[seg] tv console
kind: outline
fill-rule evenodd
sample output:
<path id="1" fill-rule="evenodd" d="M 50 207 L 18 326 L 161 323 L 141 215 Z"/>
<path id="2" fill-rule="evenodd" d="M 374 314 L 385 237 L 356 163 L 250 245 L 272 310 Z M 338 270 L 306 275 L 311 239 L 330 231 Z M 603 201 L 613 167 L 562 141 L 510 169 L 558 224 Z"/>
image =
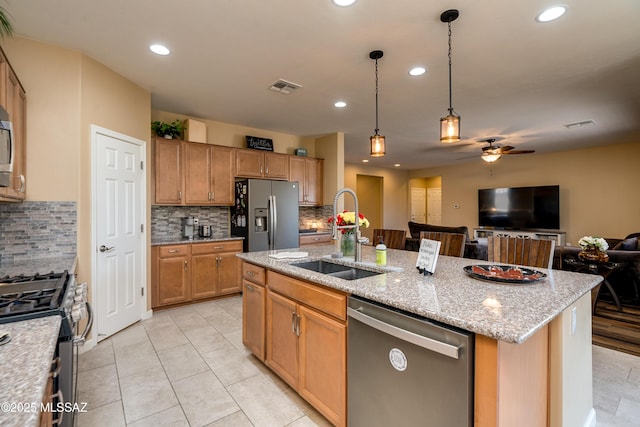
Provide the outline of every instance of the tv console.
<path id="1" fill-rule="evenodd" d="M 492 236 L 524 237 L 528 238 L 554 240 L 556 246 L 564 246 L 566 239 L 566 232 L 560 231 L 536 230 L 508 230 L 485 228 L 474 228 L 473 231 L 474 239 L 480 239 Z"/>

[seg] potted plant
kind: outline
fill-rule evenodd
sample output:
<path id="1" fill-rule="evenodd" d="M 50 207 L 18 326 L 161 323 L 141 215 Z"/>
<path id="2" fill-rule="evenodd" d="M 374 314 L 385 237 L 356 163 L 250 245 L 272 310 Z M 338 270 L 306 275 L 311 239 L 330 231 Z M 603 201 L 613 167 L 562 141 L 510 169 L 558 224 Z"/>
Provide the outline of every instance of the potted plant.
<path id="1" fill-rule="evenodd" d="M 159 121 L 155 121 L 151 123 L 151 128 L 155 135 L 159 137 L 163 137 L 169 139 L 176 138 L 180 139 L 183 131 L 183 123 L 178 120 L 174 120 L 173 122 L 167 123 Z"/>
<path id="2" fill-rule="evenodd" d="M 4 38 L 4 36 L 12 36 L 14 31 L 13 26 L 10 20 L 9 15 L 4 8 L 0 7 L 0 37 Z"/>

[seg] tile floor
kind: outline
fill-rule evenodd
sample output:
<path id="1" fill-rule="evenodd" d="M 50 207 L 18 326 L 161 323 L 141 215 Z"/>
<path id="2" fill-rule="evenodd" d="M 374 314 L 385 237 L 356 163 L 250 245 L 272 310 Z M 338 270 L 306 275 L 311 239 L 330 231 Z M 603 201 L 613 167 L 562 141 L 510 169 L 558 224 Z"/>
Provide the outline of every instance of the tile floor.
<path id="1" fill-rule="evenodd" d="M 152 318 L 134 325 L 102 342 L 79 357 L 78 402 L 88 402 L 88 412 L 79 414 L 77 426 L 288 426 L 297 427 L 330 425 L 327 421 L 245 349 L 241 342 L 241 297 L 233 297 L 156 312 Z M 594 381 L 594 405 L 597 411 L 598 427 L 640 426 L 640 358 L 600 347 L 593 346 Z"/>

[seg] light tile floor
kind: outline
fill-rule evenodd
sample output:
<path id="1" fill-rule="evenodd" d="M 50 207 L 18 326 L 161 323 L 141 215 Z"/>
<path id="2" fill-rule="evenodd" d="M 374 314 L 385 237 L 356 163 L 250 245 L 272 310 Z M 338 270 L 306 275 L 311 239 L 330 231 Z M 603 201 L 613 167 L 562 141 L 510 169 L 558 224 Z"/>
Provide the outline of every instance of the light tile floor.
<path id="1" fill-rule="evenodd" d="M 88 412 L 79 414 L 77 426 L 278 426 L 330 426 L 325 419 L 245 349 L 241 341 L 242 297 L 232 297 L 156 312 L 152 318 L 127 328 L 79 356 L 78 401 L 88 403 Z M 594 382 L 594 404 L 597 414 L 597 427 L 640 426 L 640 358 L 595 346 L 593 350 Z"/>

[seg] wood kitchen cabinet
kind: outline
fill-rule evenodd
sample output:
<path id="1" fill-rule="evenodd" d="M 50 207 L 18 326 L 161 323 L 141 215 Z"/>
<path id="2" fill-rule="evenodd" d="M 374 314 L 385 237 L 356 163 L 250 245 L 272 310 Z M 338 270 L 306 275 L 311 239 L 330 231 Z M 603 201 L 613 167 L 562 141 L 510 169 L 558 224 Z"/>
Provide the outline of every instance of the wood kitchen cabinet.
<path id="1" fill-rule="evenodd" d="M 330 233 L 308 233 L 306 234 L 299 234 L 299 246 L 314 245 L 326 245 L 335 244 Z"/>
<path id="2" fill-rule="evenodd" d="M 233 205 L 233 182 L 234 148 L 198 143 L 184 142 L 185 172 L 185 191 L 184 204 L 204 206 L 209 205 Z"/>
<path id="3" fill-rule="evenodd" d="M 304 206 L 320 206 L 323 202 L 323 160 L 319 159 L 297 156 L 289 156 L 289 181 L 299 181 L 299 205 Z"/>
<path id="4" fill-rule="evenodd" d="M 178 140 L 158 138 L 153 141 L 152 168 L 152 190 L 154 203 L 160 205 L 179 205 L 183 204 L 184 183 L 182 141 Z"/>
<path id="5" fill-rule="evenodd" d="M 198 300 L 233 293 L 241 292 L 240 274 L 241 262 L 235 255 L 242 252 L 242 241 L 230 241 L 199 243 L 178 245 L 152 246 L 152 304 L 153 308 Z"/>
<path id="6" fill-rule="evenodd" d="M 156 307 L 175 304 L 190 301 L 191 296 L 190 291 L 189 274 L 190 270 L 190 245 L 180 245 L 152 246 L 152 307 Z"/>
<path id="7" fill-rule="evenodd" d="M 262 361 L 265 361 L 265 316 L 266 310 L 265 269 L 245 262 L 242 267 L 243 287 L 243 327 L 242 340 L 244 345 L 252 351 L 252 353 Z"/>
<path id="8" fill-rule="evenodd" d="M 289 156 L 285 154 L 264 151 L 252 149 L 236 149 L 235 176 L 245 178 L 258 178 L 280 180 L 289 180 Z"/>
<path id="9" fill-rule="evenodd" d="M 7 112 L 13 127 L 13 135 L 15 147 L 13 171 L 10 175 L 9 182 L 9 186 L 0 188 L 0 198 L 9 201 L 21 201 L 26 199 L 26 93 L 13 69 L 12 68 L 2 50 L 0 48 L 0 103 Z"/>
<path id="10" fill-rule="evenodd" d="M 272 271 L 267 271 L 266 319 L 266 354 L 265 363 L 286 382 L 336 426 L 346 426 L 346 347 L 347 343 L 346 310 L 346 295 L 336 291 L 319 287 Z"/>

